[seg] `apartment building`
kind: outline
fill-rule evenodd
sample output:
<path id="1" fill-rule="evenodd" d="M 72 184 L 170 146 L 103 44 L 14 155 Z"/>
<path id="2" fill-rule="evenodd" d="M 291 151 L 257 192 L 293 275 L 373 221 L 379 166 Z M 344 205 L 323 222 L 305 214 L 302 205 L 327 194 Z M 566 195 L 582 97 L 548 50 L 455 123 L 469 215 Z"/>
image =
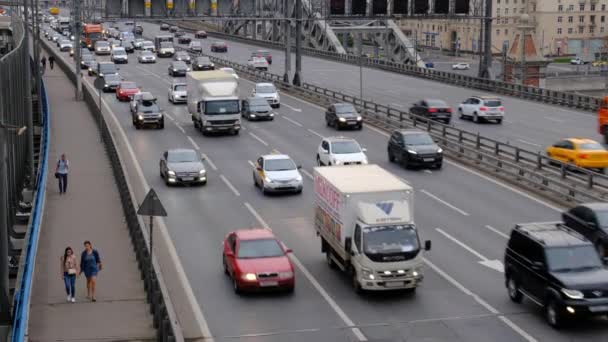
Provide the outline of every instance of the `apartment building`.
<path id="1" fill-rule="evenodd" d="M 608 32 L 606 28 L 608 19 L 608 0 L 492 0 L 493 18 L 492 34 L 493 52 L 498 53 L 505 47 L 509 48 L 518 31 L 519 19 L 522 14 L 527 13 L 530 17 L 530 26 L 538 47 L 544 55 L 561 55 L 570 54 L 592 59 L 601 51 L 607 47 Z M 480 19 L 401 19 L 401 26 L 406 36 L 416 38 L 417 44 L 428 47 L 439 48 L 447 50 L 456 49 L 463 51 L 477 52 L 479 48 L 480 34 Z M 477 16 L 484 12 L 482 7 L 485 0 L 471 0 L 470 15 Z"/>

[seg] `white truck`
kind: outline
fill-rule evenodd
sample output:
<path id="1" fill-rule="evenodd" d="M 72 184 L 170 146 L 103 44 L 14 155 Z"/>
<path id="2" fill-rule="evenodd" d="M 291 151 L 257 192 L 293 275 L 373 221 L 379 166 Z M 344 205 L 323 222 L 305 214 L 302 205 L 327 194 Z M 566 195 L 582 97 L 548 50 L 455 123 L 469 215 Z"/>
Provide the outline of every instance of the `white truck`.
<path id="1" fill-rule="evenodd" d="M 413 292 L 423 279 L 423 250 L 431 250 L 431 241 L 426 241 L 422 248 L 413 216 L 413 189 L 400 179 L 377 165 L 357 165 L 353 166 L 315 167 L 314 172 L 315 212 L 315 227 L 317 235 L 321 237 L 321 248 L 330 267 L 337 267 L 351 276 L 353 286 L 356 292 L 364 290 L 394 290 L 398 289 Z"/>
<path id="2" fill-rule="evenodd" d="M 195 127 L 199 129 L 204 135 L 214 132 L 229 132 L 235 135 L 238 134 L 241 126 L 240 115 L 240 104 L 238 90 L 238 81 L 230 74 L 224 71 L 218 70 L 216 71 L 196 71 L 187 73 L 187 97 L 188 109 Z"/>

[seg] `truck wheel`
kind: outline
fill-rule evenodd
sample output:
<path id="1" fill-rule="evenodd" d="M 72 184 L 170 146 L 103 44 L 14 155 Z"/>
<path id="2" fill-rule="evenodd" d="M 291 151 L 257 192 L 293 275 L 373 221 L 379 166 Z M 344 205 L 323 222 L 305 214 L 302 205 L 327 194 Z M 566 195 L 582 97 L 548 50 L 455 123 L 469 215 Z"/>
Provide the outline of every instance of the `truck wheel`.
<path id="1" fill-rule="evenodd" d="M 603 133 L 604 139 L 604 143 L 608 144 L 608 128 L 604 128 Z"/>
<path id="2" fill-rule="evenodd" d="M 331 257 L 332 253 L 331 250 L 327 250 L 325 254 L 326 254 L 326 261 L 330 269 L 335 269 L 336 267 L 336 266 L 332 258 Z"/>
<path id="3" fill-rule="evenodd" d="M 360 283 L 359 282 L 356 271 L 353 270 L 352 273 L 352 282 L 355 293 L 360 294 L 364 291 L 363 290 Z"/>

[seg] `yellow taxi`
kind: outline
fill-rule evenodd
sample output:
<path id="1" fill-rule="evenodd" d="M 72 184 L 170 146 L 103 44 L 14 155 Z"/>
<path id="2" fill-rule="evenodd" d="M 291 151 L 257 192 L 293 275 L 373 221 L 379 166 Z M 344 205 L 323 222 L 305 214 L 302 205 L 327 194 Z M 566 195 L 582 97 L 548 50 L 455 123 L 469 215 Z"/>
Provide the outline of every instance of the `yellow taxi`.
<path id="1" fill-rule="evenodd" d="M 579 138 L 568 138 L 559 141 L 546 149 L 547 156 L 554 159 L 565 163 L 569 163 L 582 168 L 603 169 L 608 167 L 608 152 L 603 145 L 591 139 Z"/>

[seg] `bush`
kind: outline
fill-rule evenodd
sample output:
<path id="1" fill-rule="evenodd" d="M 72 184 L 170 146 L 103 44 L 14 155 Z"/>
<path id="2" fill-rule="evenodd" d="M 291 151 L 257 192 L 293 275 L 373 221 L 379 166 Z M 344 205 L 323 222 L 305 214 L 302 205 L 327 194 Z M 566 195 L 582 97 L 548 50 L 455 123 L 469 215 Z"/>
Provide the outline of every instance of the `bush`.
<path id="1" fill-rule="evenodd" d="M 558 57 L 553 59 L 553 63 L 570 63 L 570 60 L 573 58 L 567 57 Z"/>

